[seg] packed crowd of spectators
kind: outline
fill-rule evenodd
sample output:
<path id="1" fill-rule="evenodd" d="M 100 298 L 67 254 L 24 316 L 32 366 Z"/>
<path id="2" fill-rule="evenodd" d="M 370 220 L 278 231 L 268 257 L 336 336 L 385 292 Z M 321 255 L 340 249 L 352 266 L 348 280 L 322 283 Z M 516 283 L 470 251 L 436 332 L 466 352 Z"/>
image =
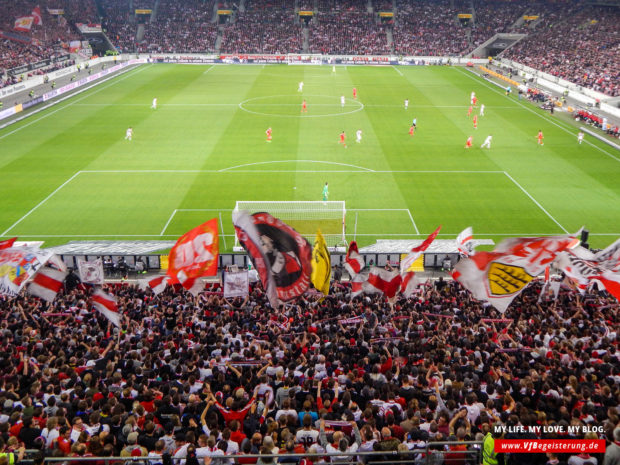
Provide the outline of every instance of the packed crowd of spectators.
<path id="1" fill-rule="evenodd" d="M 611 96 L 620 96 L 620 63 L 617 58 L 620 45 L 617 26 L 620 22 L 620 9 L 612 7 L 599 7 L 585 8 L 566 17 L 551 27 L 536 31 L 507 51 L 504 56 L 529 66 L 582 86 L 587 87 Z"/>
<path id="2" fill-rule="evenodd" d="M 348 282 L 334 281 L 327 299 L 311 293 L 284 307 L 272 309 L 259 285 L 253 285 L 248 299 L 225 300 L 216 290 L 194 297 L 170 287 L 159 296 L 124 283 L 105 289 L 116 294 L 123 317 L 121 332 L 89 307 L 89 290 L 79 286 L 59 296 L 52 306 L 30 297 L 0 299 L 0 409 L 0 449 L 19 452 L 21 446 L 58 457 L 117 456 L 150 456 L 152 465 L 166 463 L 166 452 L 195 465 L 206 456 L 219 463 L 229 463 L 223 455 L 261 453 L 260 460 L 240 457 L 237 463 L 276 463 L 275 453 L 342 452 L 354 461 L 357 451 L 413 451 L 421 459 L 423 448 L 442 440 L 480 440 L 496 425 L 603 426 L 604 433 L 588 433 L 587 439 L 598 438 L 620 441 L 619 303 L 607 294 L 593 291 L 582 297 L 563 286 L 556 300 L 539 299 L 540 283 L 530 285 L 503 315 L 476 301 L 455 282 L 441 280 L 423 285 L 418 295 L 389 302 L 375 295 L 352 297 Z M 514 455 L 509 463 L 547 464 L 545 455 Z M 461 454 L 444 463 L 470 463 Z M 456 444 L 450 450 L 464 454 L 468 446 Z M 302 457 L 280 461 L 298 465 Z M 446 447 L 436 445 L 433 454 L 442 454 Z M 304 464 L 325 461 L 303 458 Z M 569 433 L 561 438 L 585 437 Z"/>
<path id="3" fill-rule="evenodd" d="M 475 48 L 498 33 L 503 32 L 523 32 L 527 29 L 527 25 L 521 28 L 516 30 L 512 27 L 523 12 L 523 7 L 510 2 L 493 0 L 477 0 L 475 3 L 475 22 L 472 28 L 472 43 Z M 467 13 L 467 11 L 462 12 Z"/>
<path id="4" fill-rule="evenodd" d="M 391 50 L 388 46 L 386 28 L 377 23 L 376 15 L 371 13 L 356 11 L 341 10 L 324 13 L 319 11 L 317 21 L 312 24 L 310 29 L 309 48 L 311 53 L 340 54 L 358 54 L 362 55 L 377 54 L 390 54 Z"/>
<path id="5" fill-rule="evenodd" d="M 457 21 L 458 8 L 451 8 L 449 0 L 422 0 L 404 4 L 399 2 L 398 13 L 393 30 L 394 52 L 400 55 L 439 56 L 445 55 L 456 56 L 470 50 L 466 29 Z"/>
<path id="6" fill-rule="evenodd" d="M 193 0 L 181 2 L 173 0 L 161 0 L 155 22 L 145 24 L 145 31 L 144 38 L 138 46 L 138 51 L 167 53 L 184 52 L 192 52 L 197 53 L 214 52 L 218 29 L 217 24 L 213 22 L 213 13 L 214 1 Z"/>
<path id="7" fill-rule="evenodd" d="M 246 2 L 245 12 L 238 12 L 234 24 L 224 27 L 220 51 L 224 53 L 258 53 L 281 54 L 301 52 L 303 44 L 301 26 L 295 15 L 294 4 L 285 0 L 254 0 Z"/>
<path id="8" fill-rule="evenodd" d="M 52 57 L 62 45 L 66 45 L 72 40 L 77 40 L 81 37 L 62 17 L 51 15 L 47 12 L 47 7 L 52 5 L 45 2 L 33 1 L 16 2 L 8 0 L 0 0 L 0 31 L 13 31 L 15 18 L 23 16 L 29 16 L 35 7 L 39 6 L 41 13 L 42 25 L 32 25 L 30 33 L 16 32 L 22 36 L 22 42 L 8 40 L 0 37 L 0 76 L 8 69 L 26 64 L 37 62 Z M 8 85 L 4 79 L 0 86 Z"/>
<path id="9" fill-rule="evenodd" d="M 136 39 L 137 25 L 135 19 L 135 13 L 129 10 L 129 2 L 126 0 L 107 0 L 101 3 L 104 14 L 102 24 L 104 30 L 115 47 L 121 52 L 130 52 L 135 51 L 137 46 Z"/>

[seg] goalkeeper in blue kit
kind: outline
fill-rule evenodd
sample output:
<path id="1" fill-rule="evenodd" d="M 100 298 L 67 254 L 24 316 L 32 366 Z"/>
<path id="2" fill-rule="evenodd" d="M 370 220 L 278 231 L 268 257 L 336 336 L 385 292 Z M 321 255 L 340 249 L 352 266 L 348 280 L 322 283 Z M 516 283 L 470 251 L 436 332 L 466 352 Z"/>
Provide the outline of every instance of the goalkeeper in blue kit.
<path id="1" fill-rule="evenodd" d="M 326 202 L 327 202 L 329 194 L 328 187 L 328 182 L 326 182 L 323 188 L 322 195 L 324 204 Z"/>

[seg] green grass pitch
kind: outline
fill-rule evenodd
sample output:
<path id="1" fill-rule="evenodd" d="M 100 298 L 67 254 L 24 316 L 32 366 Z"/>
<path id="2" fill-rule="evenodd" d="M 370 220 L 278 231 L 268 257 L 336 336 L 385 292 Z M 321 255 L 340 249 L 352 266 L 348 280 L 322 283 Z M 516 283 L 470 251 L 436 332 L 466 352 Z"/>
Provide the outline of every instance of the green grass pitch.
<path id="1" fill-rule="evenodd" d="M 585 144 L 577 145 L 577 127 L 566 118 L 552 117 L 464 70 L 447 67 L 338 67 L 336 73 L 326 66 L 145 65 L 0 131 L 0 239 L 17 236 L 24 240 L 44 240 L 47 246 L 80 239 L 174 239 L 198 224 L 222 213 L 228 249 L 232 246 L 234 233 L 230 213 L 237 200 L 321 200 L 323 184 L 329 182 L 330 199 L 347 201 L 347 240 L 352 240 L 357 219 L 357 239 L 361 246 L 383 239 L 423 238 L 442 223 L 441 239 L 453 238 L 467 226 L 473 226 L 475 237 L 499 240 L 509 236 L 575 233 L 582 225 L 591 231 L 590 245 L 601 248 L 620 236 L 620 153 L 587 135 Z M 467 112 L 471 90 L 486 107 L 476 130 Z M 488 134 L 494 135 L 491 150 L 479 148 Z M 412 119 L 417 117 L 417 131 L 412 138 L 408 132 Z M 124 140 L 126 128 L 134 127 L 133 141 Z M 536 136 L 543 129 L 545 146 L 537 146 Z M 347 149 L 339 143 L 339 133 L 347 133 Z M 361 144 L 354 141 L 357 129 L 364 131 Z M 472 134 L 474 146 L 466 151 L 465 140 Z M 267 144 L 265 130 L 273 129 L 273 141 Z M 308 113 L 300 112 L 303 98 L 308 102 Z M 158 98 L 158 109 L 150 109 L 152 98 Z M 303 92 L 297 92 L 298 81 L 304 81 Z M 358 100 L 353 100 L 352 88 L 358 89 Z M 340 102 L 341 94 L 347 99 L 343 108 Z M 411 101 L 406 111 L 402 102 Z"/>

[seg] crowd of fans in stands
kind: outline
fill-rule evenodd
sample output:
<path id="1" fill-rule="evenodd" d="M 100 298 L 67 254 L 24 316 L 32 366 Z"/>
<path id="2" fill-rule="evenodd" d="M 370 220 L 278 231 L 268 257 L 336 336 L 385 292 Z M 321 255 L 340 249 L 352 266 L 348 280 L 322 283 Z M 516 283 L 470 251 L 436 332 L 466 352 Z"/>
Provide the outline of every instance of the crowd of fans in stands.
<path id="1" fill-rule="evenodd" d="M 589 7 L 569 15 L 551 27 L 536 31 L 507 52 L 506 57 L 574 83 L 613 96 L 620 95 L 620 64 L 617 58 L 620 41 L 617 31 L 617 26 L 620 21 L 620 10 L 612 7 Z"/>
<path id="2" fill-rule="evenodd" d="M 275 2 L 271 0 L 255 0 L 246 3 L 246 11 L 237 13 L 234 24 L 224 27 L 220 51 L 224 53 L 257 53 L 282 54 L 298 52 L 302 52 L 302 37 L 301 26 L 295 15 L 292 2 L 283 1 Z"/>
<path id="3" fill-rule="evenodd" d="M 439 56 L 458 56 L 470 48 L 465 29 L 457 20 L 458 8 L 451 8 L 448 0 L 442 0 L 438 2 L 433 0 L 422 0 L 403 5 L 399 4 L 397 17 L 393 32 L 394 48 L 395 52 L 400 55 Z"/>
<path id="4" fill-rule="evenodd" d="M 360 54 L 364 55 L 379 54 L 390 54 L 392 50 L 388 47 L 386 31 L 377 21 L 376 15 L 362 11 L 343 10 L 324 13 L 319 12 L 317 22 L 312 24 L 310 31 L 309 46 L 311 53 L 337 54 Z"/>
<path id="5" fill-rule="evenodd" d="M 190 51 L 195 52 L 214 52 L 217 35 L 217 24 L 212 22 L 214 1 L 205 2 L 201 0 L 197 0 L 180 2 L 172 0 L 161 0 L 159 4 L 159 12 L 154 23 L 149 22 L 145 26 L 145 35 L 138 47 L 138 51 L 149 52 L 173 53 Z"/>
<path id="6" fill-rule="evenodd" d="M 620 425 L 620 378 L 618 301 L 594 290 L 583 297 L 562 287 L 557 300 L 539 300 L 540 284 L 530 285 L 503 315 L 472 299 L 457 283 L 440 280 L 423 286 L 417 296 L 389 303 L 380 296 L 351 297 L 349 284 L 334 280 L 330 295 L 324 301 L 312 293 L 276 310 L 270 307 L 259 285 L 253 286 L 248 299 L 225 300 L 218 292 L 206 292 L 195 298 L 170 287 L 158 296 L 127 284 L 113 286 L 123 317 L 121 333 L 88 306 L 88 291 L 78 287 L 58 297 L 51 307 L 29 296 L 0 300 L 0 449 L 18 451 L 21 446 L 58 457 L 150 456 L 152 465 L 163 464 L 165 452 L 194 464 L 206 456 L 225 465 L 224 455 L 261 453 L 260 460 L 240 457 L 237 463 L 274 463 L 278 452 L 296 453 L 341 451 L 353 458 L 358 451 L 414 451 L 419 459 L 425 446 L 443 440 L 480 440 L 495 425 L 602 425 L 605 433 L 590 435 L 612 441 L 612 431 Z M 518 454 L 509 463 L 545 464 L 548 457 Z M 468 464 L 465 455 L 455 455 L 444 463 Z M 465 454 L 467 445 L 452 445 L 452 450 Z M 279 460 L 297 465 L 301 458 Z M 434 455 L 446 449 L 437 444 Z"/>

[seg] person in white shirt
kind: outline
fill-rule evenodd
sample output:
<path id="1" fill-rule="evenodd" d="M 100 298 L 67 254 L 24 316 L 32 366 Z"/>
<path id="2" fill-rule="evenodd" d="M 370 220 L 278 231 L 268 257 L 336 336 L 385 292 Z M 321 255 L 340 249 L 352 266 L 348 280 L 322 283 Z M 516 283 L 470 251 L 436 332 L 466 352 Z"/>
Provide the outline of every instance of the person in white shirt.
<path id="1" fill-rule="evenodd" d="M 471 103 L 469 104 L 473 105 L 474 103 L 475 93 L 476 92 L 472 91 L 470 97 L 470 101 Z"/>
<path id="2" fill-rule="evenodd" d="M 298 85 L 298 92 L 303 92 L 303 88 L 304 84 L 303 81 L 300 81 Z"/>
<path id="3" fill-rule="evenodd" d="M 354 461 L 353 453 L 357 452 L 362 442 L 360 433 L 357 424 L 353 421 L 350 422 L 352 427 L 355 438 L 355 442 L 349 446 L 349 440 L 343 437 L 338 440 L 337 447 L 335 447 L 327 441 L 327 437 L 325 431 L 325 421 L 321 419 L 320 426 L 319 437 L 320 445 L 325 448 L 325 452 L 332 454 L 339 453 L 344 454 L 342 455 L 332 457 L 332 463 L 343 462 L 349 462 Z"/>
<path id="4" fill-rule="evenodd" d="M 345 99 L 344 95 L 342 95 L 340 101 L 341 99 L 341 107 L 344 107 L 345 105 Z"/>
<path id="5" fill-rule="evenodd" d="M 157 98 L 153 98 L 152 103 L 151 109 L 152 107 L 152 109 L 156 109 L 157 107 Z"/>
<path id="6" fill-rule="evenodd" d="M 581 145 L 583 141 L 584 137 L 584 134 L 581 130 L 578 134 L 578 143 Z"/>
<path id="7" fill-rule="evenodd" d="M 360 129 L 359 128 L 356 132 L 356 141 L 357 143 L 361 143 L 362 137 L 362 130 Z"/>
<path id="8" fill-rule="evenodd" d="M 484 112 L 485 106 L 484 104 L 481 104 L 479 114 L 480 116 L 484 116 Z"/>
<path id="9" fill-rule="evenodd" d="M 481 148 L 487 147 L 489 150 L 491 147 L 492 135 L 488 135 L 485 140 L 483 144 L 482 143 Z"/>
<path id="10" fill-rule="evenodd" d="M 132 127 L 129 127 L 126 131 L 125 141 L 126 140 L 132 141 L 133 131 Z"/>
<path id="11" fill-rule="evenodd" d="M 406 99 L 404 101 L 404 107 L 406 111 L 408 109 L 409 101 L 410 100 Z"/>

